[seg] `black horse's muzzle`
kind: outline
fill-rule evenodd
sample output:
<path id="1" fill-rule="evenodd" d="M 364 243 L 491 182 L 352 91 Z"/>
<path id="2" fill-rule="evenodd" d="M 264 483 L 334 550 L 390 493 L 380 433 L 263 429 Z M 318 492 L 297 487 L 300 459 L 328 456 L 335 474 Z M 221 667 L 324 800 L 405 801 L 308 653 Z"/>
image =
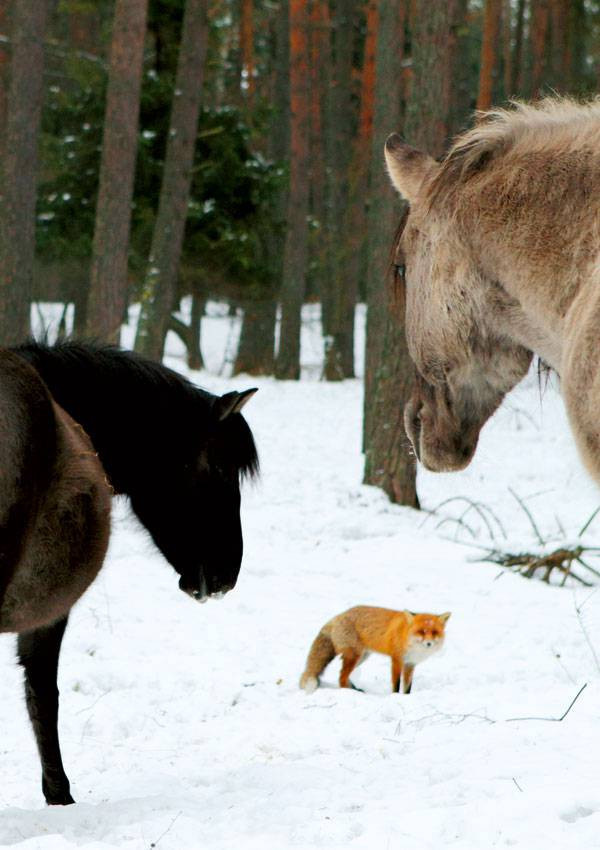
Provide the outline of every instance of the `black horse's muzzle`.
<path id="1" fill-rule="evenodd" d="M 181 576 L 179 582 L 179 588 L 188 595 L 200 603 L 206 602 L 209 598 L 216 599 L 220 599 L 229 591 L 234 588 L 235 582 L 225 582 L 221 579 L 215 576 L 206 576 L 202 569 L 199 569 L 195 575 L 190 574 Z"/>

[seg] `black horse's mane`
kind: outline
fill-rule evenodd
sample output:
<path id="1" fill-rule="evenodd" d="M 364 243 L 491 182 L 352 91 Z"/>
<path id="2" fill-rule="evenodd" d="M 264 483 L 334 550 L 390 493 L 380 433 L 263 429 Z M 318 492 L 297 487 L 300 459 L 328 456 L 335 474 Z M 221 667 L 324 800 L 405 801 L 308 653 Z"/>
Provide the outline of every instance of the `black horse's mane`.
<path id="1" fill-rule="evenodd" d="M 31 340 L 12 349 L 37 369 L 58 403 L 95 438 L 89 421 L 94 401 L 98 409 L 93 415 L 96 419 L 121 418 L 124 432 L 145 426 L 163 432 L 167 439 L 178 440 L 178 433 L 190 433 L 191 429 L 214 423 L 213 408 L 219 397 L 196 386 L 174 370 L 131 351 L 123 350 L 116 346 L 92 342 L 62 341 L 52 345 Z M 231 414 L 222 424 L 231 445 L 231 458 L 243 478 L 257 476 L 259 466 L 257 452 L 250 428 L 241 414 Z M 118 409 L 106 410 L 111 403 Z M 143 430 L 139 435 L 140 440 L 145 439 Z"/>

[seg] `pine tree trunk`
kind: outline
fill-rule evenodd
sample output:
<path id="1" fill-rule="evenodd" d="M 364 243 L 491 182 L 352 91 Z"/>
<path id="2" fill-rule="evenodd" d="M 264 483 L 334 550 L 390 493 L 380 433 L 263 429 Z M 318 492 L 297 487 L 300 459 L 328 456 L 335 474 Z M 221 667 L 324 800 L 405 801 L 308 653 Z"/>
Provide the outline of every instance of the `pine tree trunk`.
<path id="1" fill-rule="evenodd" d="M 371 436 L 373 425 L 373 405 L 376 386 L 376 373 L 381 360 L 387 319 L 386 285 L 393 235 L 400 216 L 400 206 L 383 165 L 383 151 L 385 140 L 390 133 L 401 129 L 402 116 L 401 109 L 402 71 L 405 20 L 407 2 L 397 3 L 393 0 L 380 0 L 377 34 L 373 125 L 370 170 L 370 200 L 367 216 L 368 248 L 367 271 L 367 318 L 364 383 L 363 448 L 366 453 L 365 483 L 375 483 L 370 454 Z"/>
<path id="2" fill-rule="evenodd" d="M 519 96 L 523 88 L 523 54 L 524 34 L 525 12 L 525 4 L 526 0 L 517 0 L 517 5 L 515 25 L 515 41 L 513 50 L 512 71 L 511 75 L 513 84 L 512 88 L 514 96 Z"/>
<path id="3" fill-rule="evenodd" d="M 265 301 L 257 300 L 248 301 L 243 306 L 244 314 L 237 354 L 232 374 L 246 373 L 252 375 L 269 375 L 273 372 L 275 337 L 276 303 L 273 298 Z"/>
<path id="4" fill-rule="evenodd" d="M 452 82 L 450 93 L 449 112 L 447 132 L 448 137 L 452 138 L 471 123 L 472 111 L 471 70 L 469 65 L 464 58 L 468 51 L 471 38 L 468 21 L 469 0 L 455 0 L 453 5 L 454 13 L 448 45 L 450 58 L 448 65 L 450 72 L 449 78 Z"/>
<path id="5" fill-rule="evenodd" d="M 494 80 L 497 63 L 497 48 L 499 37 L 501 15 L 502 9 L 500 0 L 485 0 L 483 34 L 480 66 L 479 89 L 477 103 L 477 109 L 486 110 L 490 108 L 493 102 Z"/>
<path id="6" fill-rule="evenodd" d="M 134 177 L 138 135 L 138 124 L 147 10 L 147 0 L 117 0 L 115 7 L 109 70 L 99 187 L 91 267 L 91 276 L 86 319 L 86 334 L 94 338 L 118 343 L 120 330 L 127 303 L 128 252 Z"/>
<path id="7" fill-rule="evenodd" d="M 192 299 L 190 325 L 190 340 L 187 348 L 188 354 L 187 361 L 189 369 L 198 370 L 205 368 L 201 349 L 201 328 L 202 318 L 205 311 L 206 299 L 193 294 Z"/>
<path id="8" fill-rule="evenodd" d="M 7 96 L 9 77 L 9 54 L 6 43 L 8 38 L 9 22 L 9 11 L 10 5 L 9 0 L 0 0 L 0 33 L 4 38 L 0 45 L 0 156 L 3 156 L 3 143 L 6 124 Z"/>
<path id="9" fill-rule="evenodd" d="M 12 9 L 10 78 L 6 111 L 5 146 L 0 177 L 0 345 L 5 346 L 20 342 L 29 335 L 35 246 L 35 209 L 38 168 L 38 142 L 43 92 L 44 40 L 48 13 L 48 0 L 19 0 Z"/>
<path id="10" fill-rule="evenodd" d="M 546 69 L 546 56 L 549 16 L 548 0 L 531 0 L 531 13 L 530 34 L 532 58 L 531 87 L 531 95 L 534 99 L 540 96 Z"/>
<path id="11" fill-rule="evenodd" d="M 551 26 L 551 41 L 552 89 L 558 92 L 564 92 L 568 90 L 570 82 L 569 66 L 570 62 L 569 50 L 570 22 L 570 12 L 571 4 L 570 0 L 551 0 L 550 14 Z"/>
<path id="12" fill-rule="evenodd" d="M 291 0 L 289 8 L 290 56 L 290 183 L 288 199 L 287 228 L 285 243 L 283 277 L 281 292 L 281 320 L 279 350 L 276 358 L 275 374 L 278 379 L 300 379 L 300 346 L 301 312 L 304 297 L 307 257 L 307 220 L 309 196 L 307 175 L 309 164 L 308 147 L 309 131 L 308 49 L 307 28 L 308 20 L 306 0 Z"/>
<path id="13" fill-rule="evenodd" d="M 367 348 L 367 369 L 370 373 L 365 389 L 365 482 L 381 487 L 392 501 L 415 507 L 419 506 L 416 490 L 416 476 L 414 460 L 408 449 L 408 444 L 403 425 L 403 409 L 412 389 L 414 367 L 408 354 L 403 324 L 404 306 L 395 304 L 391 289 L 384 275 L 371 279 L 369 313 L 376 308 L 369 318 Z M 452 100 L 452 72 L 456 65 L 454 58 L 455 43 L 452 32 L 457 13 L 455 3 L 444 0 L 415 0 L 412 37 L 414 77 L 407 105 L 404 135 L 411 143 L 435 156 L 440 156 L 447 142 Z M 378 60 L 377 71 L 378 85 L 386 84 L 388 103 L 393 100 L 389 94 L 389 79 L 395 79 L 385 64 L 381 73 Z M 390 257 L 391 227 L 387 233 L 387 250 L 373 242 L 372 251 L 379 249 L 379 262 Z M 383 35 L 391 26 L 385 23 L 382 15 L 379 34 Z M 381 44 L 381 62 L 387 52 Z M 383 341 L 374 344 L 374 337 L 379 335 Z M 377 110 L 374 137 L 377 142 Z M 380 304 L 388 307 L 382 314 Z M 400 40 L 397 36 L 393 43 L 397 46 Z M 381 3 L 382 14 L 387 4 Z"/>
<path id="14" fill-rule="evenodd" d="M 324 235 L 326 230 L 326 175 L 324 133 L 324 119 L 326 96 L 331 74 L 329 50 L 331 23 L 329 16 L 329 0 L 311 0 L 310 7 L 309 41 L 310 57 L 310 136 L 309 140 L 310 158 L 310 214 L 318 226 L 318 230 L 312 232 L 309 242 L 309 261 L 311 268 L 311 281 L 317 293 L 323 292 L 326 273 L 325 266 L 327 253 Z M 322 303 L 322 323 L 326 322 L 325 310 Z"/>
<path id="15" fill-rule="evenodd" d="M 187 355 L 187 364 L 190 369 L 198 370 L 204 368 L 204 363 L 200 346 L 201 322 L 205 307 L 206 299 L 192 294 L 191 316 L 189 325 L 174 315 L 171 315 L 168 322 L 168 329 L 177 335 L 185 346 Z"/>
<path id="16" fill-rule="evenodd" d="M 503 55 L 503 76 L 504 98 L 509 99 L 513 94 L 512 65 L 512 7 L 511 0 L 503 0 L 502 5 L 502 33 Z"/>
<path id="17" fill-rule="evenodd" d="M 142 292 L 141 307 L 135 343 L 135 350 L 155 359 L 162 358 L 168 321 L 176 298 L 176 285 L 185 227 L 201 99 L 207 41 L 207 0 L 186 0 L 169 132 L 158 211 L 155 222 L 151 249 Z"/>
<path id="18" fill-rule="evenodd" d="M 323 238 L 326 245 L 326 259 L 322 295 L 324 319 L 325 349 L 323 377 L 328 380 L 339 380 L 353 376 L 354 312 L 357 290 L 357 280 L 348 276 L 352 237 L 348 226 L 350 199 L 350 169 L 353 144 L 353 114 L 352 93 L 353 57 L 353 29 L 356 0 L 337 0 L 332 15 L 331 76 L 327 91 L 324 126 L 327 185 L 327 213 Z"/>
<path id="19" fill-rule="evenodd" d="M 253 99 L 255 88 L 254 59 L 253 5 L 253 0 L 241 0 L 240 21 L 240 46 L 242 73 L 241 87 L 247 101 L 251 103 Z"/>
<path id="20" fill-rule="evenodd" d="M 269 375 L 273 373 L 275 361 L 274 353 L 277 310 L 277 292 L 282 278 L 285 231 L 283 224 L 286 215 L 287 195 L 287 186 L 282 184 L 273 199 L 271 219 L 264 235 L 265 278 L 261 283 L 260 294 L 245 302 L 237 354 L 234 364 L 234 373 L 243 372 L 259 375 Z M 260 97 L 266 97 L 273 107 L 263 140 L 264 153 L 273 162 L 282 163 L 289 154 L 289 20 L 287 0 L 283 0 L 274 10 L 270 23 L 269 35 L 268 74 L 261 78 L 269 88 L 259 90 Z"/>
<path id="21" fill-rule="evenodd" d="M 578 94 L 585 91 L 585 82 L 587 57 L 586 42 L 590 32 L 590 26 L 588 22 L 586 5 L 584 0 L 573 0 L 569 3 L 568 16 L 568 29 L 569 33 L 565 59 L 569 91 Z"/>

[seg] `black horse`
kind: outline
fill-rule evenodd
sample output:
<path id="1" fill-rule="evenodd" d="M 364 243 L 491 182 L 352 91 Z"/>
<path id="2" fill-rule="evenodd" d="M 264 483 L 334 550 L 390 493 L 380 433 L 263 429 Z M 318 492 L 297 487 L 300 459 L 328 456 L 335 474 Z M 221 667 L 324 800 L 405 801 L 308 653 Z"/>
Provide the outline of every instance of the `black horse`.
<path id="1" fill-rule="evenodd" d="M 128 495 L 135 513 L 179 576 L 179 587 L 198 601 L 220 596 L 235 586 L 241 564 L 243 547 L 240 517 L 240 479 L 258 473 L 258 459 L 252 434 L 240 411 L 256 389 L 216 396 L 197 388 L 172 370 L 137 355 L 112 347 L 70 342 L 49 346 L 31 342 L 12 349 L 41 379 L 54 400 L 79 427 L 82 440 L 91 440 L 113 493 Z M 69 607 L 39 628 L 37 623 L 19 631 L 18 654 L 25 671 L 28 707 L 42 760 L 44 793 L 48 804 L 73 803 L 60 755 L 56 726 L 58 703 L 55 674 Z M 5 538 L 4 521 L 0 515 L 0 532 Z"/>

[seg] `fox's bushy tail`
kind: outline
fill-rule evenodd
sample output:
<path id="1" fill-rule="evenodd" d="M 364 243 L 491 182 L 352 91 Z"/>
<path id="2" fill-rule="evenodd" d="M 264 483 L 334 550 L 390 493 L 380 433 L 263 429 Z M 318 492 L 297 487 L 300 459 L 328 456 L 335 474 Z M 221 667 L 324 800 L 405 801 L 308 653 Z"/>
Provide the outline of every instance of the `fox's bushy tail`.
<path id="1" fill-rule="evenodd" d="M 336 654 L 332 640 L 322 629 L 313 642 L 310 649 L 307 660 L 305 670 L 300 679 L 300 688 L 304 689 L 307 693 L 312 693 L 319 686 L 319 676 Z"/>

